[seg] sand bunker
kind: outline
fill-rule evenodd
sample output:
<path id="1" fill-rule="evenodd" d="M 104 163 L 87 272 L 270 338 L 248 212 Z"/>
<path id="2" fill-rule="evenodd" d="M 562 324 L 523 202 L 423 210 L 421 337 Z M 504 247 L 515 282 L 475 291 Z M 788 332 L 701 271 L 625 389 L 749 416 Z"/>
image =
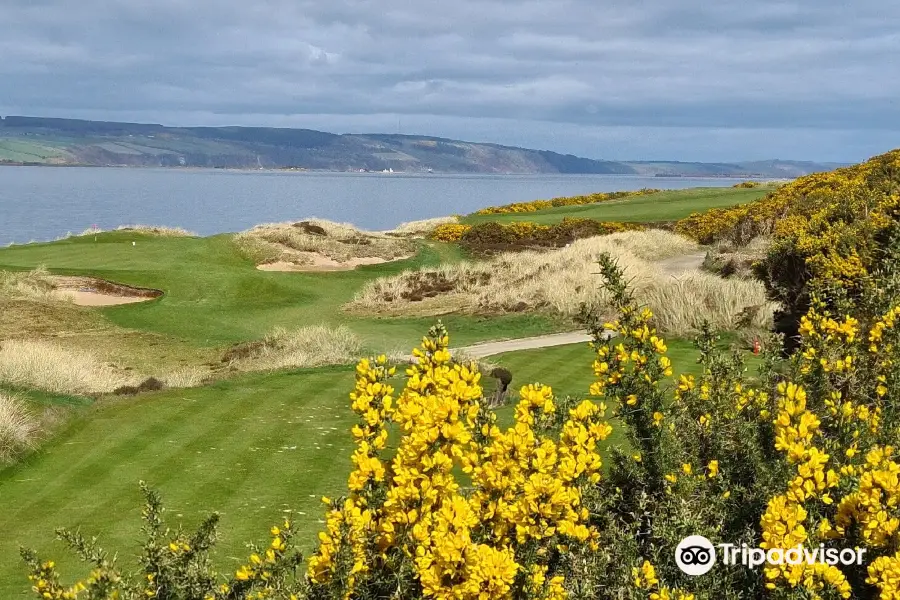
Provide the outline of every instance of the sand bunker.
<path id="1" fill-rule="evenodd" d="M 162 295 L 162 291 L 151 289 L 134 287 L 89 277 L 75 277 L 51 276 L 51 281 L 55 287 L 49 294 L 58 299 L 70 301 L 79 306 L 109 306 L 127 304 L 147 301 Z"/>
<path id="2" fill-rule="evenodd" d="M 350 270 L 362 265 L 382 264 L 389 261 L 382 258 L 374 257 L 357 257 L 341 262 L 317 253 L 307 252 L 295 252 L 299 262 L 277 261 L 258 265 L 257 268 L 264 271 L 281 272 L 309 272 Z M 401 260 L 409 257 L 400 257 L 394 260 Z"/>

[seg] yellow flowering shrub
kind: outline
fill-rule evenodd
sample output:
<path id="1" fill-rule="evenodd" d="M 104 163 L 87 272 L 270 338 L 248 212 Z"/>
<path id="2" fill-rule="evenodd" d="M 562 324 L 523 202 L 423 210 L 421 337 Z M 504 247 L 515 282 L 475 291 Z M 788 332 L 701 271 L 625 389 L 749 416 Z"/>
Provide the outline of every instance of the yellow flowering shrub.
<path id="1" fill-rule="evenodd" d="M 559 197 L 548 200 L 539 200 L 515 203 L 499 206 L 489 207 L 479 210 L 474 214 L 481 215 L 506 214 L 534 212 L 556 207 L 582 205 L 600 203 L 610 200 L 651 194 L 661 192 L 659 189 L 644 188 L 636 191 L 621 191 L 605 193 L 597 193 L 585 195 L 566 197 Z"/>
<path id="2" fill-rule="evenodd" d="M 447 223 L 439 225 L 433 229 L 429 235 L 430 239 L 438 241 L 451 242 L 459 241 L 462 237 L 471 227 L 469 225 L 457 223 Z"/>
<path id="3" fill-rule="evenodd" d="M 476 253 L 481 252 L 516 250 L 538 247 L 561 247 L 577 239 L 609 234 L 619 232 L 645 229 L 645 225 L 637 223 L 604 222 L 591 219 L 566 217 L 560 222 L 548 225 L 525 221 L 519 221 L 507 223 L 489 222 L 474 225 L 462 235 L 460 241 L 463 246 Z"/>
<path id="4" fill-rule="evenodd" d="M 346 499 L 328 500 L 327 530 L 320 534 L 319 550 L 309 559 L 310 593 L 315 597 L 383 597 L 390 592 L 396 597 L 453 599 L 530 597 L 562 599 L 566 572 L 559 567 L 560 556 L 594 548 L 597 532 L 589 526 L 589 511 L 581 505 L 583 493 L 600 479 L 601 462 L 597 447 L 612 431 L 604 419 L 605 407 L 586 400 L 571 406 L 554 398 L 550 388 L 536 384 L 522 387 L 513 427 L 501 431 L 492 412 L 485 408 L 476 364 L 454 363 L 448 351 L 449 338 L 441 326 L 436 326 L 413 353 L 419 361 L 407 370 L 407 385 L 397 397 L 386 381 L 394 372 L 385 366 L 385 357 L 359 362 L 356 388 L 350 399 L 361 421 L 352 431 L 357 443 Z M 392 459 L 384 452 L 388 428 L 392 426 L 403 433 Z"/>

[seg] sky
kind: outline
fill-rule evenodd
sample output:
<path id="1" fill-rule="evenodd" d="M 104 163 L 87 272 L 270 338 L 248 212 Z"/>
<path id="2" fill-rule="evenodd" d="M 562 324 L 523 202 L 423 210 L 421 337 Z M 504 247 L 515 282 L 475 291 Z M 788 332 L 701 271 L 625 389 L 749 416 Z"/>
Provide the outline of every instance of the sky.
<path id="1" fill-rule="evenodd" d="M 882 0 L 604 0 L 398 0 L 377 2 L 365 0 L 0 0 L 0 114 L 137 121 L 176 125 L 244 125 L 312 128 L 339 133 L 400 132 L 515 145 L 612 160 L 736 161 L 773 158 L 853 163 L 900 145 L 900 3 Z"/>

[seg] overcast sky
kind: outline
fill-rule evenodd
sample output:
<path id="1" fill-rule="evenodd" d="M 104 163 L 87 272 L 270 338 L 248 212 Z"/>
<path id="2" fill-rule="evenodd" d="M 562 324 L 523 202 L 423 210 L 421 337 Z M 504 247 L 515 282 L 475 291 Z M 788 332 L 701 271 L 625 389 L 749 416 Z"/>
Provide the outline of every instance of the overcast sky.
<path id="1" fill-rule="evenodd" d="M 791 2 L 764 0 L 545 0 L 530 2 L 495 0 L 217 0 L 0 0 L 0 113 L 154 122 L 170 125 L 249 125 L 305 127 L 337 132 L 397 132 L 513 144 L 606 159 L 736 160 L 769 158 L 856 161 L 900 145 L 900 2 L 885 0 L 807 0 Z"/>

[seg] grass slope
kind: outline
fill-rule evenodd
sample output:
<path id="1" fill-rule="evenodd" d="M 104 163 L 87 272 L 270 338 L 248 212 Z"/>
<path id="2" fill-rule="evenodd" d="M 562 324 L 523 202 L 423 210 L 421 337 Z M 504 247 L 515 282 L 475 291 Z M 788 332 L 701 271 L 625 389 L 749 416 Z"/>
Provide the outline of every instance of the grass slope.
<path id="1" fill-rule="evenodd" d="M 282 517 L 285 510 L 301 511 L 295 516 L 311 549 L 321 520 L 320 495 L 339 493 L 344 487 L 350 464 L 352 414 L 347 397 L 353 386 L 353 371 L 347 368 L 326 368 L 283 373 L 251 375 L 201 388 L 150 393 L 134 399 L 100 401 L 27 461 L 0 474 L 0 598 L 18 598 L 28 586 L 15 553 L 23 543 L 59 560 L 65 571 L 73 574 L 76 564 L 51 537 L 58 526 L 81 527 L 85 534 L 98 534 L 107 548 L 120 550 L 125 561 L 135 554 L 141 502 L 136 482 L 144 479 L 163 493 L 172 519 L 181 514 L 186 524 L 193 524 L 213 509 L 223 513 L 221 553 L 223 567 L 231 568 L 245 553 L 244 542 L 263 537 L 269 525 Z M 557 394 L 585 394 L 591 379 L 592 354 L 586 343 L 500 355 L 496 360 L 513 371 L 513 389 L 531 381 L 552 385 Z M 670 354 L 677 372 L 695 369 L 695 352 L 689 342 L 671 341 Z M 501 420 L 508 422 L 513 407 L 501 408 Z M 485 388 L 493 383 L 486 377 Z"/>
<path id="2" fill-rule="evenodd" d="M 558 207 L 534 212 L 490 215 L 470 215 L 463 218 L 462 222 L 470 224 L 493 221 L 500 222 L 527 221 L 545 224 L 557 223 L 566 217 L 595 219 L 602 221 L 631 222 L 656 222 L 677 220 L 688 216 L 694 212 L 700 212 L 715 208 L 728 207 L 757 200 L 769 192 L 770 188 L 729 188 L 696 188 L 664 191 L 644 196 L 639 196 L 586 205 Z"/>
<path id="3" fill-rule="evenodd" d="M 126 356 L 138 356 L 143 364 L 156 365 L 215 359 L 210 349 L 259 338 L 276 326 L 289 328 L 322 323 L 333 325 L 346 324 L 372 348 L 411 347 L 434 322 L 429 318 L 374 319 L 347 315 L 340 309 L 366 281 L 408 268 L 457 261 L 462 257 L 454 247 L 444 244 L 426 245 L 415 258 L 388 264 L 362 267 L 352 271 L 317 273 L 276 273 L 259 271 L 236 250 L 229 234 L 203 238 L 157 237 L 123 230 L 40 244 L 14 246 L 0 250 L 0 269 L 31 269 L 43 264 L 54 273 L 97 276 L 122 283 L 164 290 L 163 298 L 143 303 L 92 310 L 120 329 L 105 332 L 95 327 L 84 343 Z M 488 318 L 448 317 L 444 320 L 458 343 L 464 344 L 486 339 L 518 337 L 558 330 L 559 324 L 535 315 L 511 315 Z M 11 318 L 10 326 L 22 322 Z M 42 315 L 31 315 L 39 322 Z"/>

